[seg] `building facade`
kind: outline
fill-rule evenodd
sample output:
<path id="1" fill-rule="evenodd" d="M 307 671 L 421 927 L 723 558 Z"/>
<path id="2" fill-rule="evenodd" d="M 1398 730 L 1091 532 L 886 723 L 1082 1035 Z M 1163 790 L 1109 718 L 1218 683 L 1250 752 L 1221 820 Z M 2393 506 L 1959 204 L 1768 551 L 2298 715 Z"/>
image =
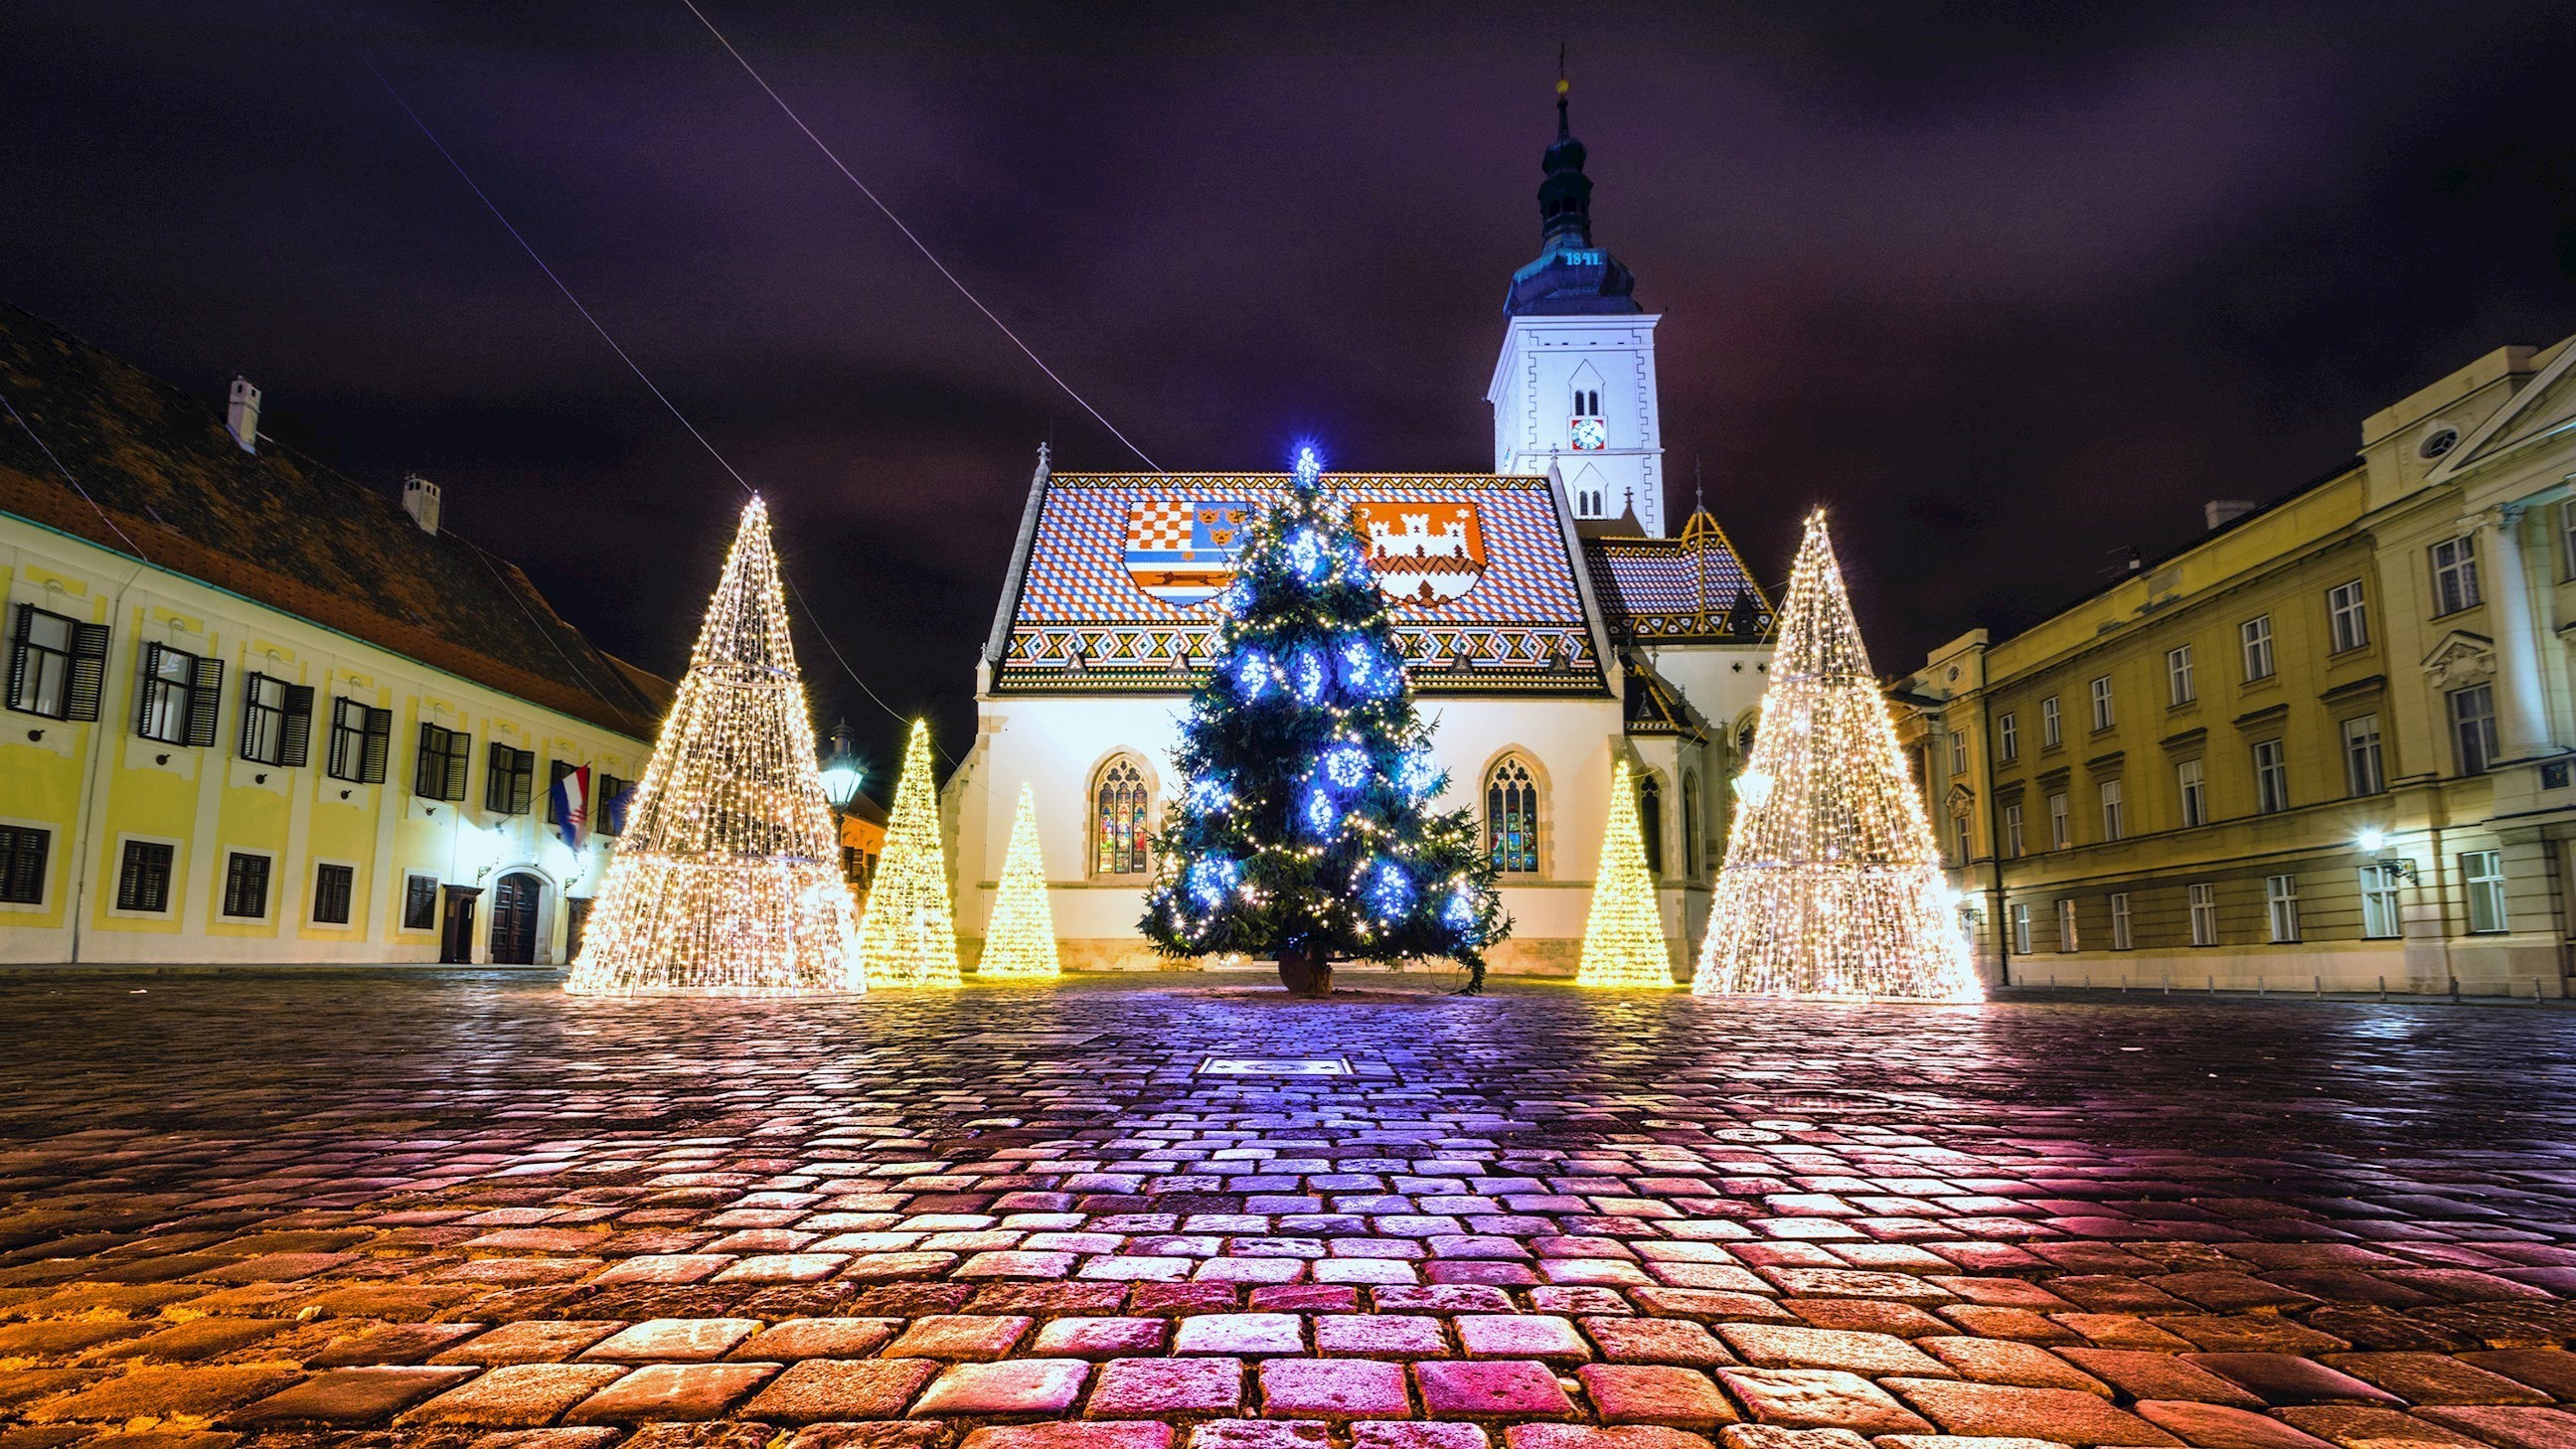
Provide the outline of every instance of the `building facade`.
<path id="1" fill-rule="evenodd" d="M 1678 536 L 1666 536 L 1651 316 L 1633 300 L 1634 277 L 1590 239 L 1589 183 L 1559 95 L 1559 133 L 1544 158 L 1541 255 L 1511 280 L 1505 336 L 1487 394 L 1494 418 L 1492 472 L 1326 475 L 1326 489 L 1350 507 L 1395 615 L 1409 681 L 1451 782 L 1439 805 L 1474 810 L 1498 866 L 1515 933 L 1491 957 L 1496 971 L 1570 975 L 1577 965 L 1616 764 L 1631 762 L 1677 975 L 1701 929 L 1728 819 L 1721 781 L 1734 773 L 1767 670 L 1770 607 L 1712 517 L 1695 512 Z M 1288 484 L 1286 474 L 1056 474 L 1042 452 L 992 633 L 976 669 L 979 733 L 942 795 L 967 959 L 979 950 L 1023 782 L 1034 788 L 1062 954 L 1068 970 L 1163 967 L 1138 932 L 1183 708 L 1213 646 L 1213 598 L 1229 577 L 1241 528 Z"/>
<path id="2" fill-rule="evenodd" d="M 560 619 L 516 568 L 443 528 L 436 486 L 410 479 L 399 502 L 279 449 L 258 434 L 259 392 L 237 381 L 225 416 L 25 314 L 0 308 L 0 380 L 14 415 L 0 421 L 0 585 L 6 588 L 7 689 L 0 714 L 0 963 L 555 962 L 568 959 L 670 686 L 597 650 Z M 558 781 L 586 817 L 568 833 L 554 806 Z"/>
<path id="3" fill-rule="evenodd" d="M 2005 641 L 1976 630 L 1937 650 L 1898 690 L 1899 713 L 1988 979 L 2165 990 L 2372 991 L 2565 996 L 2576 899 L 2576 669 L 2568 651 L 2576 620 L 2576 375 L 2576 347 L 2496 351 L 2364 421 L 2359 455 L 2333 473 L 2241 518 L 2213 503 L 2209 535 Z"/>

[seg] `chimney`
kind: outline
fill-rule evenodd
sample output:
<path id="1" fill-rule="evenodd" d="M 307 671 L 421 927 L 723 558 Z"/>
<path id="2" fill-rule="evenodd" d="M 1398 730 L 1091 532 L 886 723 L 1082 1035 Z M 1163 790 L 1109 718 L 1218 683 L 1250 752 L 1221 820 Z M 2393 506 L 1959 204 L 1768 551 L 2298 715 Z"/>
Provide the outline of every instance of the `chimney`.
<path id="1" fill-rule="evenodd" d="M 403 481 L 401 503 L 404 510 L 425 533 L 435 536 L 440 529 L 441 493 L 439 486 L 414 474 L 408 474 Z"/>
<path id="2" fill-rule="evenodd" d="M 2256 511 L 2260 505 L 2250 500 L 2227 499 L 2208 501 L 2203 505 L 2207 530 L 2214 531 Z"/>
<path id="3" fill-rule="evenodd" d="M 246 452 L 256 452 L 257 432 L 261 403 L 261 390 L 238 373 L 231 386 L 226 417 L 227 430 L 236 443 Z"/>

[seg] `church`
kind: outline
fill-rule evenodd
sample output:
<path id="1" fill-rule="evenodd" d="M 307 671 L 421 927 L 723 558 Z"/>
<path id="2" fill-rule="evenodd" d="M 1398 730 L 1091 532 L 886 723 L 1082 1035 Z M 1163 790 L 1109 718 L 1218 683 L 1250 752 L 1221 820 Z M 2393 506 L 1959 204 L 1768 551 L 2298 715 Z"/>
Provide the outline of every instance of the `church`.
<path id="1" fill-rule="evenodd" d="M 1539 255 L 1510 278 L 1499 357 L 1487 391 L 1495 429 L 1490 473 L 1327 473 L 1326 488 L 1350 506 L 1395 614 L 1409 685 L 1450 778 L 1441 808 L 1472 807 L 1497 865 L 1513 934 L 1489 955 L 1495 973 L 1570 977 L 1577 967 L 1617 764 L 1629 763 L 1677 977 L 1686 979 L 1726 839 L 1730 780 L 1742 766 L 1770 658 L 1771 606 L 1713 518 L 1699 510 L 1668 532 L 1654 350 L 1657 317 L 1638 303 L 1631 271 L 1593 241 L 1584 146 L 1572 136 L 1560 81 L 1557 136 L 1544 152 Z M 1023 786 L 1033 789 L 1063 966 L 1068 970 L 1173 969 L 1138 932 L 1182 711 L 1213 647 L 1215 595 L 1227 582 L 1245 524 L 1289 483 L 1283 473 L 1055 473 L 1041 451 L 994 624 L 976 668 L 978 735 L 942 794 L 959 927 L 969 962 L 978 954 Z"/>

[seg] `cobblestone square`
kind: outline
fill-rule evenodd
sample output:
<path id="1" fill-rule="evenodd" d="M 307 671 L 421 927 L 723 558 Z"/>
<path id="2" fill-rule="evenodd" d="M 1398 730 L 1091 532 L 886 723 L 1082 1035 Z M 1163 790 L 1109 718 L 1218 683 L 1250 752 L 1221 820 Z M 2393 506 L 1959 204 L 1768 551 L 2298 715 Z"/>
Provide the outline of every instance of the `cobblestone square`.
<path id="1" fill-rule="evenodd" d="M 1954 1008 L 1729 1002 L 1505 984 L 1492 995 L 1301 1003 L 1249 995 L 1250 979 L 1200 976 L 782 1001 L 569 999 L 541 972 L 242 971 L 0 975 L 0 1446 L 398 1443 L 500 1449 L 731 1445 L 821 1449 L 1856 1449 L 2188 1445 L 2195 1449 L 2575 1449 L 2576 1016 L 2551 1009 L 2105 996 Z M 1223 1061 L 1343 1061 L 1348 1074 L 1208 1070 Z"/>

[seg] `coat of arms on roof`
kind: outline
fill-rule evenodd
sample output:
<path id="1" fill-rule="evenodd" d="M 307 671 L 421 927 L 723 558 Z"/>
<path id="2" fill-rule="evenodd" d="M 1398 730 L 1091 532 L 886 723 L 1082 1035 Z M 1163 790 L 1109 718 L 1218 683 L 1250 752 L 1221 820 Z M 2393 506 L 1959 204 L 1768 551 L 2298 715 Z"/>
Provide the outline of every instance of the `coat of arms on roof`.
<path id="1" fill-rule="evenodd" d="M 1377 575 L 1382 592 L 1392 601 L 1425 605 L 1456 599 L 1475 586 L 1487 568 L 1480 513 L 1474 502 L 1361 501 L 1353 504 L 1355 523 L 1368 544 L 1367 560 Z"/>
<path id="2" fill-rule="evenodd" d="M 1206 603 L 1230 581 L 1245 531 L 1253 521 L 1256 506 L 1245 500 L 1185 500 L 1159 499 L 1136 502 L 1128 512 L 1123 561 L 1130 579 L 1147 595 L 1185 609 Z"/>

